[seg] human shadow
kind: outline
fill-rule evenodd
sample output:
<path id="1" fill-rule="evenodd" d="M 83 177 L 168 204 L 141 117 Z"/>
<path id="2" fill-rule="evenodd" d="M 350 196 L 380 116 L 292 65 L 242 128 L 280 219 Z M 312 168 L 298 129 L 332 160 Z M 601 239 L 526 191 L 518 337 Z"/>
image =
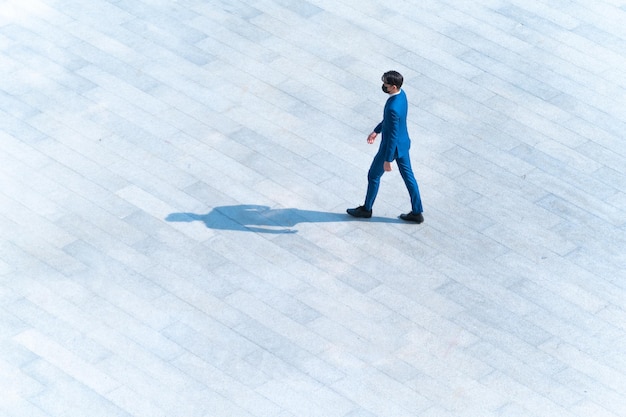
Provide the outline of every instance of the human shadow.
<path id="1" fill-rule="evenodd" d="M 345 213 L 326 212 L 289 208 L 273 209 L 267 206 L 257 205 L 233 205 L 216 207 L 206 214 L 186 213 L 170 213 L 165 220 L 169 222 L 189 222 L 200 221 L 204 223 L 207 228 L 213 229 L 276 234 L 297 233 L 293 227 L 301 223 L 313 223 L 334 222 L 359 221 Z M 400 220 L 388 218 L 373 217 L 366 220 L 372 222 L 399 223 Z"/>

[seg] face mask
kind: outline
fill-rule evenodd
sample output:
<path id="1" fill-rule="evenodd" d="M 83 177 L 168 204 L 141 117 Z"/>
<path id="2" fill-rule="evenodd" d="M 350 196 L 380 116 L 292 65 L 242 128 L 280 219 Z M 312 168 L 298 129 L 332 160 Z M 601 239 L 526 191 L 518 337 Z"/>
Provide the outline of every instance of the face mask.
<path id="1" fill-rule="evenodd" d="M 387 87 L 383 84 L 381 87 L 383 92 L 387 94 L 389 93 L 389 91 Z"/>

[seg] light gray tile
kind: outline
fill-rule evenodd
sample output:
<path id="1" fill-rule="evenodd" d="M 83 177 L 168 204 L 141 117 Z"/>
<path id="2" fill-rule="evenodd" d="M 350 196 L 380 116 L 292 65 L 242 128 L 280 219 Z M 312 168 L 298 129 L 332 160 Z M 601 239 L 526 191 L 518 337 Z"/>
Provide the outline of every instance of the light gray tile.
<path id="1" fill-rule="evenodd" d="M 625 149 L 623 140 L 625 104 L 623 5 L 618 2 L 487 0 L 406 2 L 312 0 L 295 2 L 96 0 L 86 5 L 72 0 L 34 5 L 10 0 L 0 18 L 0 230 L 0 369 L 5 375 L 0 414 L 11 416 L 234 416 L 249 417 L 340 416 L 543 416 L 621 415 L 626 399 L 621 389 L 626 371 L 624 312 Z M 426 223 L 412 226 L 397 219 L 409 200 L 397 171 L 384 176 L 373 219 L 351 220 L 344 212 L 364 197 L 367 170 L 378 147 L 365 144 L 366 135 L 380 120 L 385 99 L 380 89 L 380 75 L 393 68 L 405 75 L 413 163 L 424 202 Z"/>

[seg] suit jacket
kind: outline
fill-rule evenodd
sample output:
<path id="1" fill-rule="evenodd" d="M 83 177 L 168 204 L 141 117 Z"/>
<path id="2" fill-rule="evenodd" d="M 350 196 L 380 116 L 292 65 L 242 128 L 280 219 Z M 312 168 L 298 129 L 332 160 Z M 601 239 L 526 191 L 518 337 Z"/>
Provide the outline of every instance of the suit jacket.
<path id="1" fill-rule="evenodd" d="M 379 151 L 383 153 L 385 161 L 391 162 L 398 157 L 407 156 L 410 148 L 410 140 L 407 127 L 407 120 L 408 104 L 405 92 L 402 89 L 399 94 L 389 97 L 385 105 L 384 110 L 383 121 L 377 125 L 374 131 L 382 134 Z"/>

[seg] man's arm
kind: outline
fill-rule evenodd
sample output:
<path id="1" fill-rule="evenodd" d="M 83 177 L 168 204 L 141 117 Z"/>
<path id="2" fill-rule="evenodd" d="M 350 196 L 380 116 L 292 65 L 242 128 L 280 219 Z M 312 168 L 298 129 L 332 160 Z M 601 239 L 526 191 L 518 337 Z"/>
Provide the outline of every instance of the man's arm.
<path id="1" fill-rule="evenodd" d="M 368 136 L 367 141 L 369 144 L 373 144 L 378 134 L 376 131 L 374 131 Z M 384 170 L 387 171 L 387 172 L 392 170 L 392 167 L 390 162 L 385 161 L 384 164 Z"/>
<path id="2" fill-rule="evenodd" d="M 387 127 L 385 133 L 385 145 L 384 150 L 385 161 L 390 163 L 395 159 L 395 155 L 398 141 L 399 128 L 400 118 L 397 112 L 393 108 L 389 108 L 385 115 L 386 123 Z"/>

